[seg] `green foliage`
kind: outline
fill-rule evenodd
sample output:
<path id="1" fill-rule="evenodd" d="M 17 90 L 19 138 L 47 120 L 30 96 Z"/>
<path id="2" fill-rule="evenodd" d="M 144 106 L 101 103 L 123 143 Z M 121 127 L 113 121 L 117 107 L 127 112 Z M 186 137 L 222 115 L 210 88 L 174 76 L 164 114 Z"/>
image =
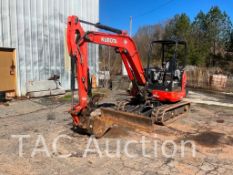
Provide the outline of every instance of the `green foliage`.
<path id="1" fill-rule="evenodd" d="M 226 42 L 226 47 L 228 52 L 233 52 L 233 31 L 231 33 L 230 40 L 227 44 Z"/>
<path id="2" fill-rule="evenodd" d="M 162 24 L 149 25 L 140 27 L 137 32 L 133 38 L 136 44 L 141 57 L 142 58 L 143 66 L 146 66 L 149 50 L 149 45 L 152 40 L 168 39 L 172 39 L 185 40 L 188 45 L 188 55 L 187 59 L 189 64 L 193 65 L 202 66 L 220 66 L 226 70 L 233 71 L 233 28 L 232 23 L 228 15 L 217 7 L 213 7 L 206 13 L 200 11 L 196 16 L 193 21 L 184 13 L 175 15 L 174 17 L 167 21 Z M 159 48 L 155 48 L 153 51 L 153 57 L 159 57 L 161 53 Z M 182 48 L 178 48 L 178 55 L 181 61 L 184 62 L 185 55 L 181 55 L 182 51 Z M 102 49 L 102 53 L 101 58 L 105 58 L 108 57 L 109 52 L 106 52 L 106 49 Z M 111 59 L 114 63 L 115 57 L 111 50 Z M 173 53 L 170 47 L 170 53 Z"/>
<path id="3" fill-rule="evenodd" d="M 180 15 L 175 15 L 168 23 L 165 28 L 165 38 L 170 38 L 175 39 L 186 40 L 188 38 L 190 30 L 190 21 L 189 17 L 185 14 L 184 13 Z"/>
<path id="4" fill-rule="evenodd" d="M 188 44 L 188 63 L 193 65 L 202 66 L 208 66 L 225 65 L 224 61 L 229 61 L 229 58 L 225 59 L 226 51 L 231 52 L 233 51 L 233 36 L 232 23 L 229 17 L 226 13 L 221 11 L 218 7 L 213 7 L 206 13 L 200 11 L 196 16 L 192 22 L 189 18 L 185 13 L 175 15 L 175 16 L 163 25 L 160 25 L 164 32 L 160 31 L 163 34 L 162 39 L 170 39 L 185 40 Z M 139 29 L 135 36 L 136 42 L 139 48 L 139 52 L 141 47 L 146 47 L 142 52 L 144 56 L 147 51 L 147 45 L 145 44 L 151 36 L 156 36 L 155 31 L 155 26 L 159 25 L 152 26 L 145 26 Z M 178 53 L 182 61 L 184 56 L 180 55 L 181 51 L 179 48 Z M 147 30 L 150 30 L 149 36 Z M 156 37 L 153 38 L 157 39 Z"/>
<path id="5" fill-rule="evenodd" d="M 195 46 L 200 48 L 198 58 L 201 59 L 201 62 L 207 64 L 205 65 L 213 66 L 217 63 L 219 59 L 222 59 L 222 57 L 218 57 L 218 55 L 222 55 L 227 48 L 225 46 L 229 44 L 230 40 L 230 36 L 232 28 L 232 24 L 229 17 L 225 12 L 221 12 L 221 10 L 217 7 L 212 7 L 209 11 L 208 13 L 204 14 L 203 12 L 199 12 L 192 24 L 192 37 L 193 35 L 192 41 L 199 45 L 200 46 Z"/>
<path id="6" fill-rule="evenodd" d="M 191 23 L 189 17 L 185 14 L 183 13 L 179 15 L 176 15 L 169 21 L 165 27 L 165 33 L 164 38 L 167 39 L 171 39 L 180 40 L 189 41 L 190 39 Z M 177 50 L 179 61 L 182 63 L 186 62 L 188 61 L 184 59 L 189 59 L 186 55 L 182 54 L 186 52 L 184 52 L 184 47 L 178 47 L 178 50 Z M 188 47 L 188 52 L 190 52 L 190 47 Z M 171 51 L 171 53 L 175 53 L 173 52 Z M 188 62 L 190 62 L 189 60 Z"/>

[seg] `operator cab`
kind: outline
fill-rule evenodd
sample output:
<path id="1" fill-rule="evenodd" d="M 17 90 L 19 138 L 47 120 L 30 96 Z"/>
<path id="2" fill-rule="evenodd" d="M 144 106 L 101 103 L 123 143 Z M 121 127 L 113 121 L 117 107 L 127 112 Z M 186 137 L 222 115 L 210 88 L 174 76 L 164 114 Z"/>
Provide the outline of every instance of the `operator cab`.
<path id="1" fill-rule="evenodd" d="M 185 62 L 186 58 L 185 58 L 187 50 L 186 42 L 184 41 L 168 40 L 155 40 L 157 41 L 152 41 L 150 45 L 150 53 L 148 59 L 147 67 L 145 70 L 148 82 L 149 89 L 170 92 L 177 91 L 181 91 L 182 87 L 182 79 L 184 71 Z M 184 52 L 183 54 L 179 54 L 179 56 L 178 55 L 178 49 Z M 178 58 L 180 56 L 183 56 L 182 59 Z M 182 46 L 181 48 L 179 47 Z"/>

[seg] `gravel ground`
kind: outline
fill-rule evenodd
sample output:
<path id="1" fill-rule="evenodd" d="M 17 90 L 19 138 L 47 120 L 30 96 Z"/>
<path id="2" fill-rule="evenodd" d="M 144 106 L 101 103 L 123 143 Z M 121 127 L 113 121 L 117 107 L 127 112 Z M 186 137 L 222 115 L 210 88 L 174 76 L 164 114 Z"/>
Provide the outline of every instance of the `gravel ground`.
<path id="1" fill-rule="evenodd" d="M 114 128 L 107 133 L 103 138 L 97 140 L 87 135 L 72 130 L 72 123 L 70 115 L 67 112 L 70 106 L 68 102 L 61 102 L 54 97 L 48 98 L 25 100 L 11 102 L 9 106 L 0 105 L 0 175 L 15 174 L 63 174 L 88 174 L 140 174 L 148 175 L 161 174 L 195 174 L 199 175 L 206 174 L 227 174 L 231 175 L 233 171 L 233 159 L 232 155 L 233 149 L 233 108 L 201 104 L 192 104 L 191 111 L 188 116 L 165 127 L 161 126 L 155 126 L 153 133 L 132 132 L 123 128 Z M 19 142 L 18 135 L 24 135 L 22 150 L 23 154 L 19 156 Z M 185 141 L 189 142 L 183 151 L 182 143 Z M 62 137 L 54 144 L 59 135 Z M 57 149 L 54 148 L 56 144 Z"/>

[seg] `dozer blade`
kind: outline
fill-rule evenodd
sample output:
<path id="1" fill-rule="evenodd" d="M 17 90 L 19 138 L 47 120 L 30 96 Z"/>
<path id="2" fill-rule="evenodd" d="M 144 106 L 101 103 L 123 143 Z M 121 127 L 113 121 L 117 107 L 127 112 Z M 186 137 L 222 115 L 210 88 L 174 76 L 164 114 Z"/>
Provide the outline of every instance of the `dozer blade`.
<path id="1" fill-rule="evenodd" d="M 138 130 L 142 131 L 151 132 L 153 131 L 153 123 L 151 119 L 151 118 L 131 113 L 116 110 L 108 108 L 101 108 L 99 112 L 97 112 L 97 115 L 95 114 L 91 116 L 90 121 L 90 126 L 89 133 L 95 135 L 95 137 L 102 137 L 111 127 L 116 126 L 125 127 L 134 130 Z"/>

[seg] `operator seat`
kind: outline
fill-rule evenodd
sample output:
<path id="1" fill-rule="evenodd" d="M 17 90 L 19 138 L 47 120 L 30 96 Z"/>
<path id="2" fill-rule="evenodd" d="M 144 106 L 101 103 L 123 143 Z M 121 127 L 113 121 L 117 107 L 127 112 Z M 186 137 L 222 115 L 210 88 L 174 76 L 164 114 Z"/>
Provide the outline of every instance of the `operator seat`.
<path id="1" fill-rule="evenodd" d="M 163 82 L 166 89 L 167 88 L 171 90 L 173 89 L 176 90 L 180 90 L 181 86 L 181 71 L 179 69 L 177 64 L 175 60 L 176 55 L 174 54 L 172 59 L 170 59 L 163 65 L 165 65 L 164 68 L 165 73 L 164 74 L 164 78 Z"/>
<path id="2" fill-rule="evenodd" d="M 165 70 L 166 74 L 170 75 L 170 77 L 173 73 L 173 80 L 180 80 L 181 78 L 181 72 L 178 67 L 177 63 L 176 63 L 174 58 L 175 56 L 174 54 L 173 58 L 166 62 L 165 66 Z"/>

